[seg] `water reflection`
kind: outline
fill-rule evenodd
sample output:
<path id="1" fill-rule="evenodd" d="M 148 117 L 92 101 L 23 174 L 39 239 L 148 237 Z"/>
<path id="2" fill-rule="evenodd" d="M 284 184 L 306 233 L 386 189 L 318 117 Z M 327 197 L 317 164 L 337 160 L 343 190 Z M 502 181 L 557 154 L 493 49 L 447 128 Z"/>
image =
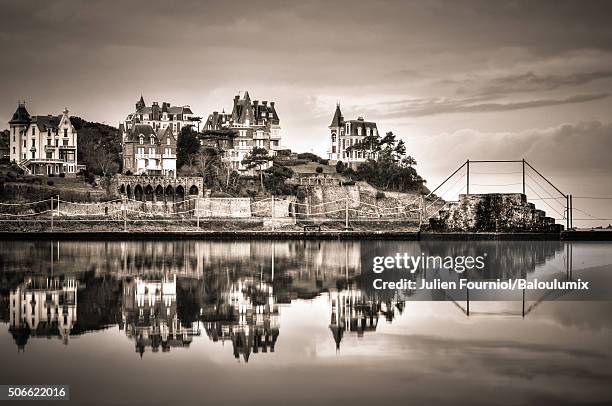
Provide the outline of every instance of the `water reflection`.
<path id="1" fill-rule="evenodd" d="M 371 288 L 373 277 L 396 278 L 396 273 L 372 274 L 372 258 L 406 252 L 412 255 L 487 255 L 487 269 L 463 275 L 475 280 L 515 277 L 546 280 L 555 277 L 588 279 L 594 283 L 593 297 L 608 299 L 612 286 L 612 251 L 607 243 L 513 242 L 341 242 L 337 241 L 227 242 L 2 242 L 0 250 L 0 383 L 69 382 L 81 404 L 97 403 L 163 404 L 182 399 L 187 403 L 236 404 L 255 400 L 275 404 L 397 404 L 409 398 L 416 404 L 495 404 L 497 398 L 516 404 L 612 402 L 609 390 L 612 324 L 610 302 L 563 301 L 582 298 L 575 291 L 559 297 L 546 292 L 491 296 L 451 292 L 443 289 L 378 291 Z M 416 281 L 438 277 L 450 280 L 459 276 L 442 269 L 428 269 L 409 276 Z M 52 376 L 41 365 L 53 366 Z"/>
<path id="2" fill-rule="evenodd" d="M 203 331 L 212 342 L 231 343 L 235 359 L 248 362 L 252 354 L 273 353 L 280 335 L 280 306 L 324 295 L 327 301 L 331 336 L 338 351 L 345 333 L 361 337 L 376 330 L 380 319 L 391 322 L 406 309 L 406 300 L 452 300 L 466 315 L 470 314 L 470 297 L 455 297 L 440 288 L 417 293 L 408 290 L 378 291 L 372 288 L 372 280 L 381 276 L 370 271 L 373 257 L 405 252 L 414 255 L 486 255 L 489 261 L 484 272 L 470 273 L 469 278 L 493 278 L 524 277 L 538 271 L 540 276 L 555 275 L 569 263 L 567 245 L 559 242 L 468 242 L 448 243 L 420 242 L 210 242 L 182 241 L 176 242 L 16 242 L 3 245 L 1 254 L 2 284 L 1 297 L 9 293 L 8 302 L 2 297 L 3 317 L 9 316 L 10 331 L 19 350 L 25 350 L 28 340 L 35 337 L 58 338 L 67 345 L 70 337 L 116 326 L 134 343 L 135 351 L 142 357 L 146 351 L 167 353 L 173 348 L 187 348 Z M 410 277 L 416 280 L 442 276 L 439 269 L 417 271 Z M 446 279 L 460 278 L 455 272 L 445 272 Z M 388 274 L 383 276 L 393 280 L 398 275 Z M 523 293 L 523 315 L 525 315 L 525 297 Z"/>

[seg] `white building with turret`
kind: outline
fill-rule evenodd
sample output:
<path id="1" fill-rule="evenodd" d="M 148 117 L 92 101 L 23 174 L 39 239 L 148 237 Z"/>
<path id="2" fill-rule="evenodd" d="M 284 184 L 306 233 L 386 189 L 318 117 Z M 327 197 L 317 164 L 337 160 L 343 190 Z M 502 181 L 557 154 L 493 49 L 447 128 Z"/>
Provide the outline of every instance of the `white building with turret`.
<path id="1" fill-rule="evenodd" d="M 28 173 L 38 175 L 59 174 L 63 173 L 69 176 L 77 174 L 77 132 L 71 122 L 67 108 L 58 116 L 49 115 L 43 116 L 30 116 L 25 106 L 25 102 L 19 102 L 17 109 L 9 122 L 9 156 L 11 161 L 16 163 Z"/>

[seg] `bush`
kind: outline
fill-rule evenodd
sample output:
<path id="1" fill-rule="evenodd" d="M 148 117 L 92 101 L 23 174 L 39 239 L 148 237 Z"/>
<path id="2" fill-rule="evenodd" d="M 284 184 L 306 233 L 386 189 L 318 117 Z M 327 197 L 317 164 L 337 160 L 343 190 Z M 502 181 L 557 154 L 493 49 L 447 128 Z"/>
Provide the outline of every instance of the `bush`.
<path id="1" fill-rule="evenodd" d="M 327 165 L 329 164 L 329 160 L 327 159 L 320 159 L 318 162 L 323 165 Z"/>
<path id="2" fill-rule="evenodd" d="M 376 195 L 375 196 L 376 199 L 381 199 L 385 198 L 385 193 L 381 191 L 377 191 Z"/>
<path id="3" fill-rule="evenodd" d="M 310 162 L 309 160 L 301 159 L 291 159 L 289 160 L 277 161 L 280 165 L 285 166 L 293 166 L 302 165 L 306 164 Z"/>
<path id="4" fill-rule="evenodd" d="M 345 169 L 345 166 L 343 162 L 342 161 L 338 161 L 336 165 L 336 172 L 339 173 L 343 173 Z"/>
<path id="5" fill-rule="evenodd" d="M 319 166 L 317 166 L 316 169 L 315 169 L 318 174 L 324 173 L 323 172 L 323 167 Z"/>
<path id="6" fill-rule="evenodd" d="M 63 172 L 62 171 L 59 175 L 59 177 L 64 178 L 65 178 L 65 173 Z"/>
<path id="7" fill-rule="evenodd" d="M 350 180 L 352 181 L 347 181 L 342 184 L 345 186 L 353 186 L 355 185 L 355 181 L 354 181 Z"/>
<path id="8" fill-rule="evenodd" d="M 48 180 L 47 183 L 48 186 L 54 186 L 54 181 L 52 180 Z"/>
<path id="9" fill-rule="evenodd" d="M 322 158 L 321 159 L 318 155 L 311 153 L 301 153 L 297 154 L 298 159 L 303 160 L 314 162 L 319 162 Z"/>
<path id="10" fill-rule="evenodd" d="M 55 177 L 55 174 L 54 173 L 50 173 L 49 175 L 48 173 L 48 177 Z"/>

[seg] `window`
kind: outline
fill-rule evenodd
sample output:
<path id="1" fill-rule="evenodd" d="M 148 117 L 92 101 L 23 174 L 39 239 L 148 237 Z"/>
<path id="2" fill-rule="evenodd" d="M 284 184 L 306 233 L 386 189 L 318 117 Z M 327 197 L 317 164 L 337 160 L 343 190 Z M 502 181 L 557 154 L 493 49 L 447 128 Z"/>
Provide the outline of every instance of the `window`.
<path id="1" fill-rule="evenodd" d="M 144 142 L 143 138 L 141 135 L 139 138 L 139 143 L 142 145 Z"/>
<path id="2" fill-rule="evenodd" d="M 358 127 L 357 130 L 357 135 L 360 136 L 362 135 L 362 127 Z"/>
<path id="3" fill-rule="evenodd" d="M 49 127 L 47 130 L 47 136 L 50 137 L 51 135 L 51 130 Z"/>
<path id="4" fill-rule="evenodd" d="M 59 141 L 57 138 L 55 141 L 55 146 L 58 147 L 59 145 Z"/>
<path id="5" fill-rule="evenodd" d="M 332 133 L 332 142 L 336 142 L 336 134 L 334 133 Z"/>
<path id="6" fill-rule="evenodd" d="M 64 146 L 68 146 L 68 141 L 69 140 L 65 139 L 64 138 L 63 143 L 62 145 Z"/>
<path id="7" fill-rule="evenodd" d="M 149 148 L 149 155 L 154 155 L 155 153 L 155 148 Z"/>
<path id="8" fill-rule="evenodd" d="M 150 137 L 150 144 L 153 145 L 154 145 L 154 137 Z"/>
<path id="9" fill-rule="evenodd" d="M 36 146 L 36 140 L 34 139 L 32 139 L 32 148 L 35 148 Z"/>
<path id="10" fill-rule="evenodd" d="M 336 146 L 332 146 L 332 153 L 336 153 Z"/>
<path id="11" fill-rule="evenodd" d="M 171 139 L 168 137 L 166 141 L 167 146 L 168 145 L 171 145 Z"/>
<path id="12" fill-rule="evenodd" d="M 369 138 L 370 134 L 370 129 L 368 126 L 366 129 L 366 136 L 368 136 Z"/>
<path id="13" fill-rule="evenodd" d="M 65 127 L 63 131 L 64 137 L 68 137 L 68 129 L 66 128 Z"/>
<path id="14" fill-rule="evenodd" d="M 32 151 L 31 154 L 31 158 L 34 159 L 35 159 L 35 151 Z"/>
<path id="15" fill-rule="evenodd" d="M 32 126 L 32 135 L 35 135 L 35 128 L 36 127 Z"/>
<path id="16" fill-rule="evenodd" d="M 23 147 L 26 148 L 27 147 L 26 143 L 27 143 L 26 139 L 24 137 L 23 143 Z"/>

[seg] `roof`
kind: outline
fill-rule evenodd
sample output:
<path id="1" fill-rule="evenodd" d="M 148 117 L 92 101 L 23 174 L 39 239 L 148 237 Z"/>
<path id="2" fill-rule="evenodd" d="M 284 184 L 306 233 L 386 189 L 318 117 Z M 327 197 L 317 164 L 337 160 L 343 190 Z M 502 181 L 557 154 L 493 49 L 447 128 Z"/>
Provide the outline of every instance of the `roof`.
<path id="1" fill-rule="evenodd" d="M 125 138 L 125 142 L 135 142 L 139 140 L 140 135 L 145 137 L 149 137 L 153 136 L 156 140 L 156 144 L 161 143 L 162 138 L 164 138 L 167 134 L 172 136 L 172 130 L 170 126 L 164 128 L 160 128 L 156 131 L 151 125 L 147 124 L 135 124 L 132 128 L 126 131 L 127 136 Z"/>
<path id="2" fill-rule="evenodd" d="M 39 132 L 45 132 L 49 129 L 57 129 L 61 120 L 62 116 L 56 116 L 48 115 L 46 116 L 32 116 L 31 121 L 32 124 L 36 124 L 38 128 Z"/>
<path id="3" fill-rule="evenodd" d="M 193 114 L 193 113 L 189 106 L 170 106 L 168 109 L 168 114 Z M 146 106 L 142 108 L 141 108 L 136 111 L 136 114 L 151 114 L 152 112 L 152 107 L 150 106 Z"/>
<path id="4" fill-rule="evenodd" d="M 20 102 L 15 112 L 12 117 L 12 118 L 9 122 L 9 124 L 28 124 L 31 120 L 31 118 L 25 106 L 25 103 Z"/>
<path id="5" fill-rule="evenodd" d="M 339 127 L 343 125 L 343 117 L 340 109 L 340 105 L 338 104 L 337 103 L 336 108 L 330 127 Z"/>

